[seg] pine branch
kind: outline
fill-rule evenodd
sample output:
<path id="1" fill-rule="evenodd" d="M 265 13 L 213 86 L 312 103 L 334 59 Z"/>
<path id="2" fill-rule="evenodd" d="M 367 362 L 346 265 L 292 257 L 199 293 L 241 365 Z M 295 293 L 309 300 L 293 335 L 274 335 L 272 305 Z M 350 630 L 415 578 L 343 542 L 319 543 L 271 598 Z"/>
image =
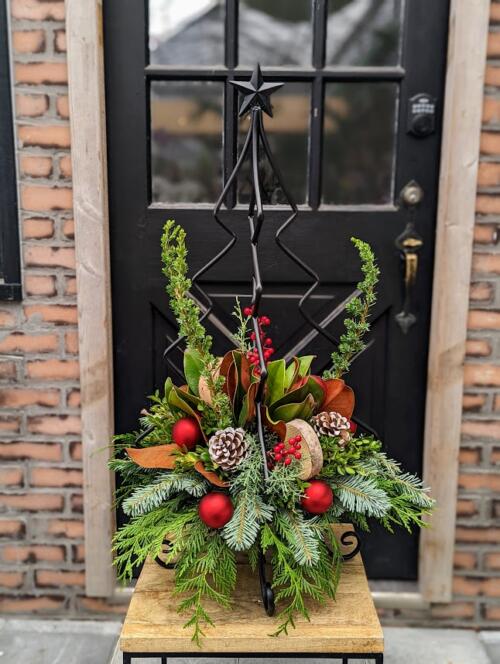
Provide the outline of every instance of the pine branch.
<path id="1" fill-rule="evenodd" d="M 369 244 L 357 238 L 350 238 L 358 251 L 362 264 L 363 280 L 357 284 L 357 289 L 361 292 L 361 296 L 353 298 L 346 306 L 348 316 L 344 322 L 346 330 L 341 336 L 337 350 L 332 355 L 332 369 L 325 371 L 323 375 L 324 379 L 333 378 L 339 378 L 348 371 L 352 361 L 366 346 L 362 339 L 370 329 L 368 321 L 370 309 L 376 302 L 375 287 L 378 281 L 380 271 L 376 264 L 374 255 Z"/>
<path id="2" fill-rule="evenodd" d="M 337 543 L 330 540 L 332 534 L 329 525 L 327 530 L 323 527 L 316 525 L 318 536 L 318 560 L 314 565 L 302 566 L 297 562 L 287 541 L 280 534 L 280 529 L 273 520 L 272 524 L 265 524 L 262 529 L 261 544 L 264 553 L 269 549 L 273 550 L 272 564 L 273 568 L 273 587 L 276 591 L 276 601 L 285 604 L 278 615 L 280 623 L 277 629 L 272 635 L 277 636 L 283 633 L 287 634 L 290 627 L 295 627 L 295 617 L 300 614 L 309 620 L 309 614 L 306 603 L 307 598 L 311 598 L 320 603 L 324 602 L 327 597 L 334 598 L 339 578 L 341 562 L 342 562 Z"/>
<path id="3" fill-rule="evenodd" d="M 154 482 L 138 488 L 124 501 L 122 506 L 124 513 L 130 516 L 137 516 L 149 512 L 158 507 L 166 500 L 172 496 L 184 492 L 194 497 L 200 497 L 208 491 L 209 485 L 202 477 L 196 477 L 188 475 L 183 475 L 172 472 L 161 474 Z"/>
<path id="4" fill-rule="evenodd" d="M 390 503 L 390 509 L 379 520 L 386 529 L 393 533 L 393 526 L 398 525 L 411 532 L 413 526 L 422 527 L 426 525 L 423 517 L 432 512 L 435 502 L 428 494 L 428 490 L 424 487 L 422 481 L 414 474 L 402 472 L 399 463 L 387 457 L 385 453 L 379 451 L 358 463 L 358 471 L 371 478 L 386 495 Z"/>
<path id="5" fill-rule="evenodd" d="M 346 511 L 362 513 L 367 516 L 382 517 L 387 514 L 391 506 L 387 494 L 378 486 L 376 481 L 370 477 L 364 477 L 360 475 L 352 476 L 338 476 L 330 480 L 331 485 L 336 499 L 342 504 Z"/>
<path id="6" fill-rule="evenodd" d="M 236 507 L 233 516 L 223 529 L 222 534 L 230 548 L 236 551 L 248 550 L 256 540 L 262 523 L 272 519 L 274 508 L 265 503 L 260 494 L 262 490 L 262 459 L 254 437 L 247 433 L 247 440 L 249 444 L 250 454 L 238 468 L 238 473 L 232 483 L 230 490 L 235 498 Z"/>
<path id="7" fill-rule="evenodd" d="M 288 544 L 296 561 L 302 566 L 316 564 L 319 559 L 319 540 L 318 535 L 314 527 L 315 518 L 307 520 L 301 512 L 284 511 L 276 514 L 275 521 L 276 530 L 279 534 Z"/>

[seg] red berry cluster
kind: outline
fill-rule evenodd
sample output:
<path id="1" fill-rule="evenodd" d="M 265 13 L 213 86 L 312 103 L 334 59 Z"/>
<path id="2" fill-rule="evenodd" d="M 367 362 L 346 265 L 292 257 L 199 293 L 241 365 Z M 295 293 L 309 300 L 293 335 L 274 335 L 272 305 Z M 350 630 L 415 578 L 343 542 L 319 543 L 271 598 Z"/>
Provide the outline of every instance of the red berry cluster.
<path id="1" fill-rule="evenodd" d="M 258 318 L 258 324 L 261 343 L 263 347 L 263 353 L 266 364 L 275 351 L 275 350 L 272 346 L 272 339 L 266 336 L 265 328 L 270 325 L 271 319 L 264 315 Z M 253 365 L 256 373 L 260 373 L 259 361 L 260 363 L 257 347 L 255 346 L 247 353 L 247 357 L 251 365 Z M 248 317 L 253 315 L 253 307 L 245 307 L 243 310 L 243 314 Z M 250 334 L 251 341 L 255 342 L 256 338 L 256 334 L 252 331 Z"/>
<path id="2" fill-rule="evenodd" d="M 269 454 L 272 467 L 277 463 L 282 463 L 285 465 L 290 465 L 292 461 L 292 458 L 299 460 L 302 456 L 300 451 L 302 438 L 300 435 L 290 438 L 285 442 L 280 442 L 274 446 L 273 450 Z"/>

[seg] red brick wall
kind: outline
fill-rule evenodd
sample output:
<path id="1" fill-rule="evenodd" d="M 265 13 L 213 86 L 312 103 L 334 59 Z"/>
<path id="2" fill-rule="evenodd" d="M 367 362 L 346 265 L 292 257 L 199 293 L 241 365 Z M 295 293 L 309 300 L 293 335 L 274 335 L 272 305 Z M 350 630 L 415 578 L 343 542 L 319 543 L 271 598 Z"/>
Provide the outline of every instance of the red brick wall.
<path id="1" fill-rule="evenodd" d="M 15 98 L 24 296 L 22 303 L 0 305 L 0 403 L 1 407 L 0 432 L 0 588 L 2 612 L 64 613 L 79 610 L 84 578 L 81 449 L 80 445 L 79 382 L 74 242 L 73 237 L 71 173 L 64 21 L 64 1 L 11 0 L 13 71 Z"/>
<path id="2" fill-rule="evenodd" d="M 0 304 L 0 463 L 0 612 L 78 615 L 87 612 L 119 612 L 123 608 L 84 597 L 84 554 L 76 312 L 71 184 L 70 143 L 65 56 L 64 4 L 62 0 L 11 0 L 16 120 L 19 162 L 24 298 L 21 304 Z M 500 210 L 500 1 L 493 2 L 484 109 L 484 127 L 479 174 L 474 262 L 470 296 L 469 340 L 465 372 L 464 414 L 455 563 L 454 601 L 449 605 L 436 605 L 429 611 L 383 611 L 385 621 L 439 625 L 500 626 L 500 250 L 496 241 Z"/>

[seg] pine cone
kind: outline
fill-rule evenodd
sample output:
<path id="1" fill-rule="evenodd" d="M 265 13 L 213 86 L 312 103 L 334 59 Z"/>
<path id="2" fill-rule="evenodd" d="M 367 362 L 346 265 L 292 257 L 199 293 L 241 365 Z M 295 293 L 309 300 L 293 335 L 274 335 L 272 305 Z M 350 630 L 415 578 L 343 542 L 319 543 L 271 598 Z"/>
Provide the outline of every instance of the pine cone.
<path id="1" fill-rule="evenodd" d="M 248 444 L 245 438 L 245 430 L 242 428 L 235 428 L 230 427 L 217 431 L 210 437 L 208 447 L 210 458 L 223 470 L 229 471 L 234 469 L 248 456 Z"/>
<path id="2" fill-rule="evenodd" d="M 320 436 L 340 437 L 342 441 L 341 445 L 344 444 L 350 440 L 350 421 L 339 413 L 333 411 L 329 412 L 324 411 L 312 417 L 311 423 L 316 433 Z"/>

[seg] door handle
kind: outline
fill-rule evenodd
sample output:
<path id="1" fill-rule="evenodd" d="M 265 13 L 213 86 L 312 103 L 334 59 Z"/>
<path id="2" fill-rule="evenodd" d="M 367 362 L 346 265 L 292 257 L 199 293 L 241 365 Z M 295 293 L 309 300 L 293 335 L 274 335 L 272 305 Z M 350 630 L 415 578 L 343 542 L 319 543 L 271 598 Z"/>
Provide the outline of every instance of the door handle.
<path id="1" fill-rule="evenodd" d="M 401 191 L 401 199 L 403 203 L 409 210 L 409 219 L 404 231 L 396 238 L 395 243 L 400 252 L 401 258 L 404 263 L 404 285 L 403 308 L 394 318 L 405 335 L 418 319 L 415 312 L 415 293 L 419 264 L 419 252 L 423 245 L 423 240 L 415 229 L 414 216 L 416 208 L 420 203 L 423 197 L 423 191 L 417 182 L 411 181 Z"/>
<path id="2" fill-rule="evenodd" d="M 400 247 L 404 264 L 404 289 L 403 308 L 394 318 L 405 335 L 411 327 L 416 323 L 417 319 L 414 309 L 414 295 L 417 278 L 419 262 L 418 252 L 423 245 L 423 240 L 415 235 L 404 237 L 400 243 Z"/>

